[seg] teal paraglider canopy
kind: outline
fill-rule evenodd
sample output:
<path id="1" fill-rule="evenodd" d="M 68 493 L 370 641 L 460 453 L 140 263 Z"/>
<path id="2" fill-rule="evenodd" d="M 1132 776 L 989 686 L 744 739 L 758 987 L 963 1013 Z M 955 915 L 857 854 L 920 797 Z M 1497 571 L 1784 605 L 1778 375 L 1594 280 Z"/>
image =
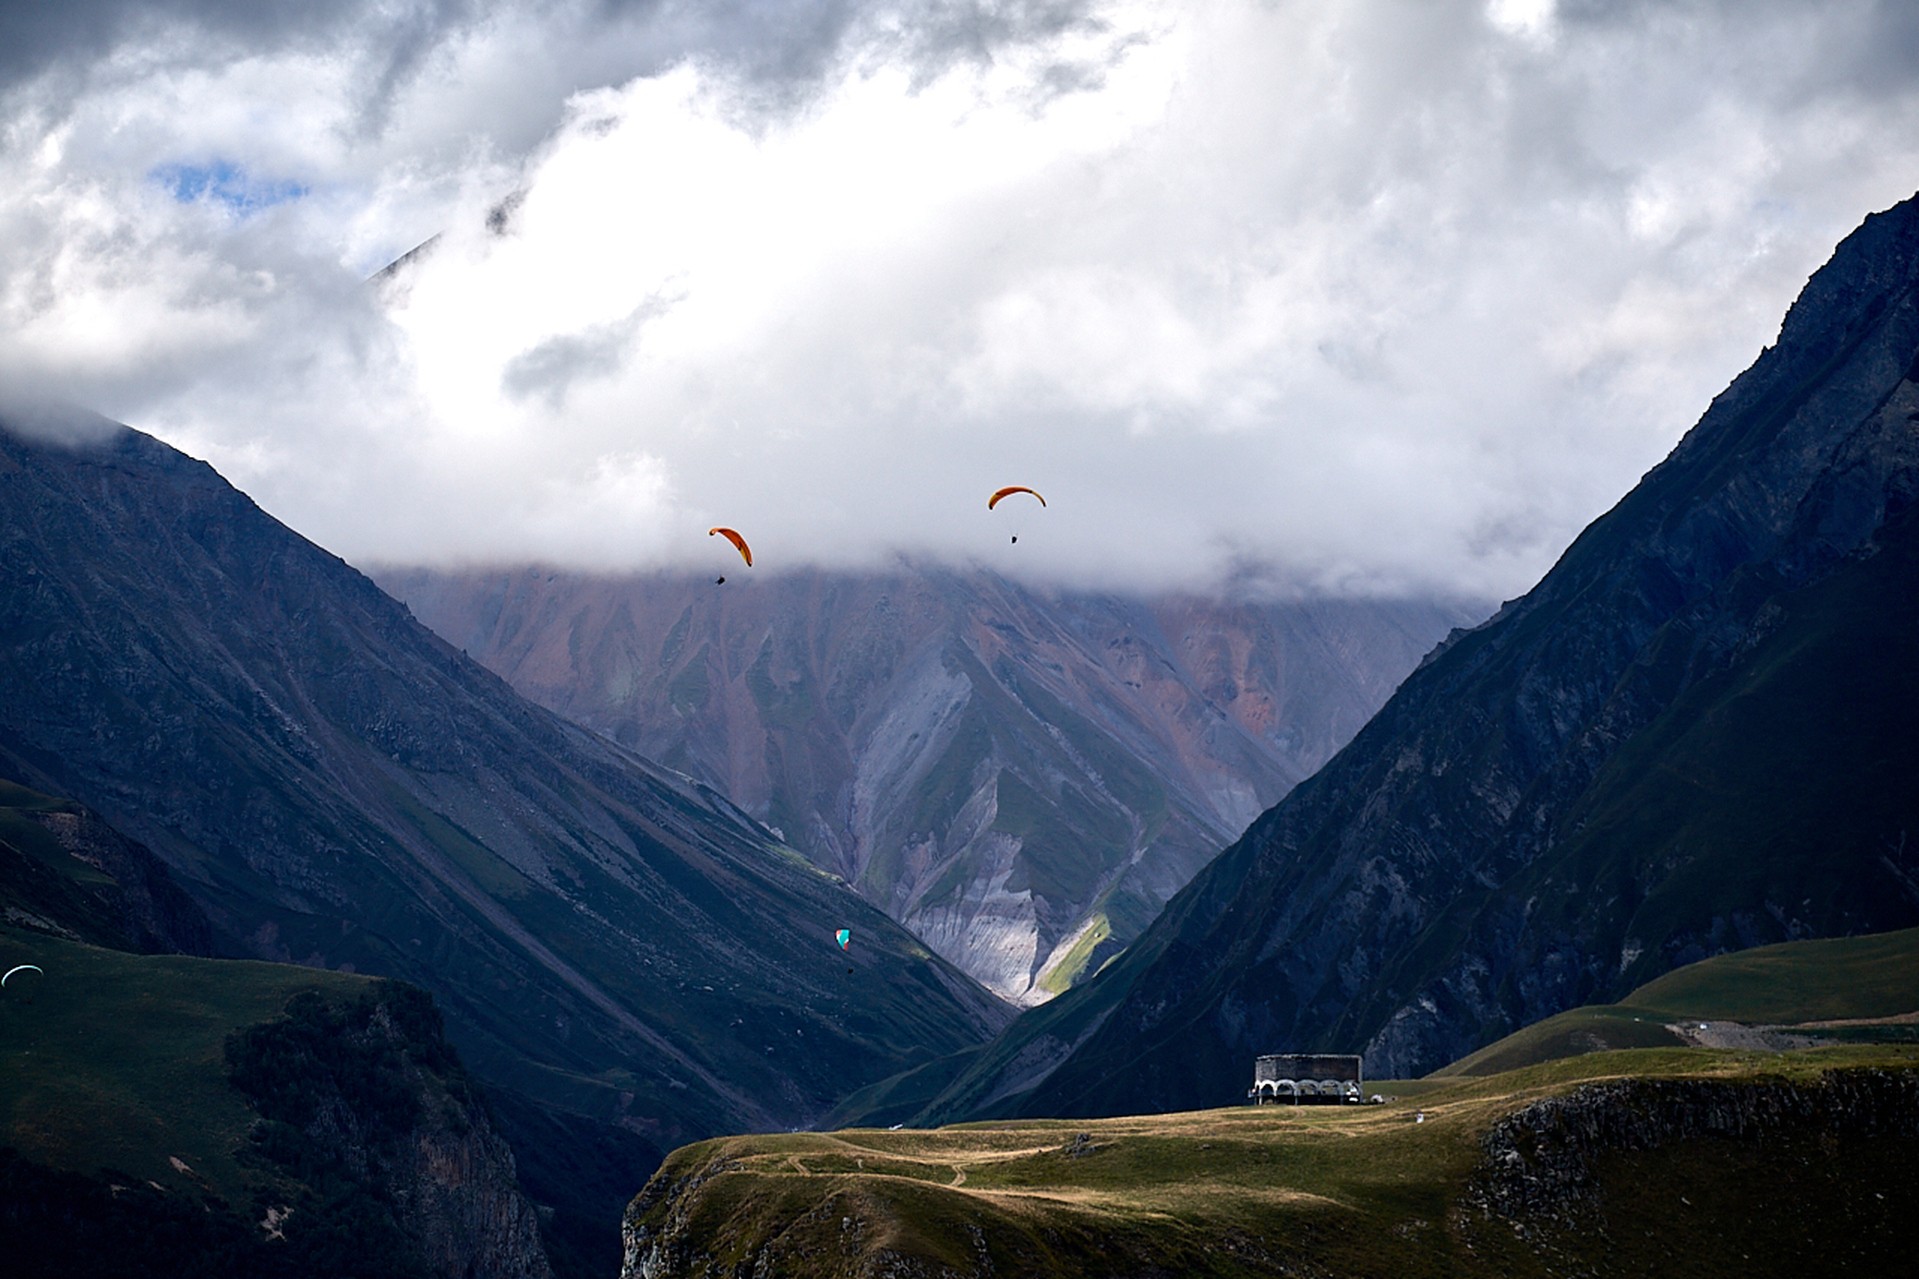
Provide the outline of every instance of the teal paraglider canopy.
<path id="1" fill-rule="evenodd" d="M 848 947 L 850 940 L 850 929 L 842 928 L 835 932 L 835 938 L 840 948 L 844 950 Z"/>
<path id="2" fill-rule="evenodd" d="M 4 988 L 7 982 L 16 975 L 24 971 L 30 971 L 44 975 L 44 970 L 34 964 L 22 964 L 9 969 L 0 979 L 0 988 Z"/>

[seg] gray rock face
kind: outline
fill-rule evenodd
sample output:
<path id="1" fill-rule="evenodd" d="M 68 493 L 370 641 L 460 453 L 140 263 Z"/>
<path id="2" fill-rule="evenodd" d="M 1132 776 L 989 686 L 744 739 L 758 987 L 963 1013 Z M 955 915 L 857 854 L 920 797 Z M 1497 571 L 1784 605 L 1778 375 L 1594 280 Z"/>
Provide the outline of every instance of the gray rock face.
<path id="1" fill-rule="evenodd" d="M 1424 601 L 1312 601 L 1266 604 L 1041 592 L 982 571 L 903 568 L 887 573 L 732 574 L 724 587 L 687 575 L 615 579 L 528 568 L 487 572 L 386 569 L 378 578 L 426 622 L 536 701 L 714 786 L 1004 999 L 1040 1003 L 1121 951 L 1214 852 L 1345 743 L 1445 629 L 1485 610 Z"/>
<path id="2" fill-rule="evenodd" d="M 1364 1050 L 1372 1077 L 1422 1074 L 1516 1027 L 1579 1003 L 1607 1001 L 1679 963 L 1760 942 L 1881 930 L 1919 922 L 1912 835 L 1919 834 L 1919 766 L 1909 726 L 1919 717 L 1919 642 L 1911 628 L 1919 586 L 1919 200 L 1867 219 L 1808 284 L 1771 347 L 1722 394 L 1667 460 L 1579 538 L 1535 590 L 1437 648 L 1348 747 L 1203 871 L 1131 950 L 1047 1023 L 1071 1026 L 1075 1052 L 1021 1097 L 995 1074 L 1042 1025 L 1018 1025 L 933 1112 L 1110 1113 L 1216 1105 L 1231 1097 L 1252 1055 L 1278 1050 Z"/>
<path id="3" fill-rule="evenodd" d="M 1762 1275 L 1869 1273 L 1902 1266 L 1909 1248 L 1911 1197 L 1903 1178 L 1884 1179 L 1884 1171 L 1901 1169 L 1919 1131 L 1919 1077 L 1914 1072 L 1856 1068 L 1830 1071 L 1804 1082 L 1632 1079 L 1593 1084 L 1535 1103 L 1498 1121 L 1482 1141 L 1482 1158 L 1453 1212 L 1456 1228 L 1518 1239 L 1550 1274 L 1644 1274 L 1660 1267 L 1631 1252 L 1684 1253 L 1688 1269 Z M 1649 1170 L 1666 1181 L 1660 1214 L 1649 1214 L 1631 1184 Z"/>
<path id="4" fill-rule="evenodd" d="M 495 1130 L 469 1079 L 443 1040 L 439 1018 L 424 994 L 383 982 L 357 1005 L 329 1006 L 317 996 L 290 1002 L 287 1018 L 253 1027 L 228 1042 L 230 1078 L 279 1134 L 262 1143 L 263 1160 L 279 1159 L 288 1175 L 338 1195 L 340 1173 L 364 1196 L 373 1225 L 393 1231 L 386 1243 L 405 1248 L 427 1273 L 455 1279 L 552 1279 L 533 1206 L 519 1188 L 513 1153 Z M 308 1202 L 305 1207 L 278 1207 L 273 1215 L 281 1226 L 297 1213 L 335 1211 L 333 1204 Z"/>
<path id="5" fill-rule="evenodd" d="M 1549 1220 L 1576 1218 L 1592 1206 L 1603 1158 L 1613 1153 L 1650 1150 L 1708 1138 L 1757 1143 L 1793 1131 L 1840 1136 L 1919 1138 L 1919 1073 L 1878 1069 L 1833 1070 L 1809 1082 L 1630 1079 L 1585 1085 L 1569 1094 L 1544 1099 L 1497 1121 L 1482 1142 L 1483 1157 L 1464 1202 L 1479 1213 L 1515 1222 L 1522 1232 Z"/>

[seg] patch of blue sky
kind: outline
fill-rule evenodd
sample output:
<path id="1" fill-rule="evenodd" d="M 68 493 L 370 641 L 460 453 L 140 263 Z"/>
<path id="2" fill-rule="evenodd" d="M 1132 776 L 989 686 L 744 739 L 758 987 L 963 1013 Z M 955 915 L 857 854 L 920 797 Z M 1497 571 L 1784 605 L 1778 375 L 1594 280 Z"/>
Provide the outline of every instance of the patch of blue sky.
<path id="1" fill-rule="evenodd" d="M 293 181 L 259 179 L 228 160 L 218 159 L 203 165 L 175 164 L 156 167 L 150 174 L 177 202 L 191 203 L 207 199 L 242 217 L 246 217 L 273 206 L 301 198 L 309 192 L 307 186 Z"/>

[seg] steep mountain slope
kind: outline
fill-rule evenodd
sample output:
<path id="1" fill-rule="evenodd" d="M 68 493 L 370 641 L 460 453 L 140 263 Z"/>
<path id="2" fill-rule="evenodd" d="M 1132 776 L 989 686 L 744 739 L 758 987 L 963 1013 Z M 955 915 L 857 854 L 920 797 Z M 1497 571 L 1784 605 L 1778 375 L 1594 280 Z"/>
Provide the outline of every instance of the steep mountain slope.
<path id="1" fill-rule="evenodd" d="M 136 432 L 100 423 L 89 442 L 62 444 L 0 428 L 0 772 L 40 792 L 73 797 L 161 857 L 222 934 L 227 952 L 404 978 L 433 992 L 474 1074 L 498 1089 L 522 1150 L 554 1122 L 603 1155 L 608 1177 L 637 1178 L 661 1147 L 698 1134 L 797 1125 L 820 1113 L 853 1084 L 980 1041 L 1005 1023 L 1004 1005 L 720 798 L 530 704 L 426 630 L 360 574 L 281 527 L 206 467 Z M 534 1196 L 554 1205 L 580 1194 L 578 1168 L 522 1160 Z M 860 942 L 843 958 L 830 939 L 835 927 L 852 926 Z"/>
<path id="2" fill-rule="evenodd" d="M 1179 887 L 1254 817 L 1341 747 L 1450 625 L 1482 618 L 1487 610 L 1408 601 L 1315 601 L 1263 604 L 1038 592 L 990 573 L 904 566 L 888 574 L 734 572 L 723 587 L 707 576 L 589 577 L 531 567 L 493 572 L 386 569 L 376 578 L 434 629 L 540 703 L 714 786 L 990 988 L 1015 1002 L 1040 1002 L 1092 971 L 1137 935 Z"/>
<path id="3" fill-rule="evenodd" d="M 214 953 L 213 926 L 149 849 L 130 841 L 82 805 L 0 780 L 0 923 L 119 950 L 208 956 Z"/>
<path id="4" fill-rule="evenodd" d="M 1029 1016 L 979 1058 L 931 1113 L 1112 1113 L 1213 1104 L 1235 1094 L 1252 1055 L 1283 1049 L 1364 1049 L 1373 1076 L 1420 1074 L 1551 1012 L 1613 998 L 1673 966 L 1720 951 L 1791 938 L 1889 930 L 1919 922 L 1919 540 L 1919 199 L 1868 219 L 1809 282 L 1770 347 L 1714 404 L 1664 463 L 1578 539 L 1538 587 L 1427 660 L 1353 742 L 1201 873 L 1132 949 L 1095 981 Z"/>

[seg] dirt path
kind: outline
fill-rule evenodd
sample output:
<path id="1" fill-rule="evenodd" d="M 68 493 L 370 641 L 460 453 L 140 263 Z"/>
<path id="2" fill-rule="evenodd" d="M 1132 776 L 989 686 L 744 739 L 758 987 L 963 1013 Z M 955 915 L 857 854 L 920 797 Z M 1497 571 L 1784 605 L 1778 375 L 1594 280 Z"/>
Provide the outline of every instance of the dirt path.
<path id="1" fill-rule="evenodd" d="M 1816 1046 L 1820 1041 L 1810 1036 L 1791 1033 L 1790 1028 L 1765 1025 L 1752 1025 L 1729 1021 L 1668 1023 L 1666 1027 L 1690 1046 L 1762 1052 L 1780 1052 Z"/>

